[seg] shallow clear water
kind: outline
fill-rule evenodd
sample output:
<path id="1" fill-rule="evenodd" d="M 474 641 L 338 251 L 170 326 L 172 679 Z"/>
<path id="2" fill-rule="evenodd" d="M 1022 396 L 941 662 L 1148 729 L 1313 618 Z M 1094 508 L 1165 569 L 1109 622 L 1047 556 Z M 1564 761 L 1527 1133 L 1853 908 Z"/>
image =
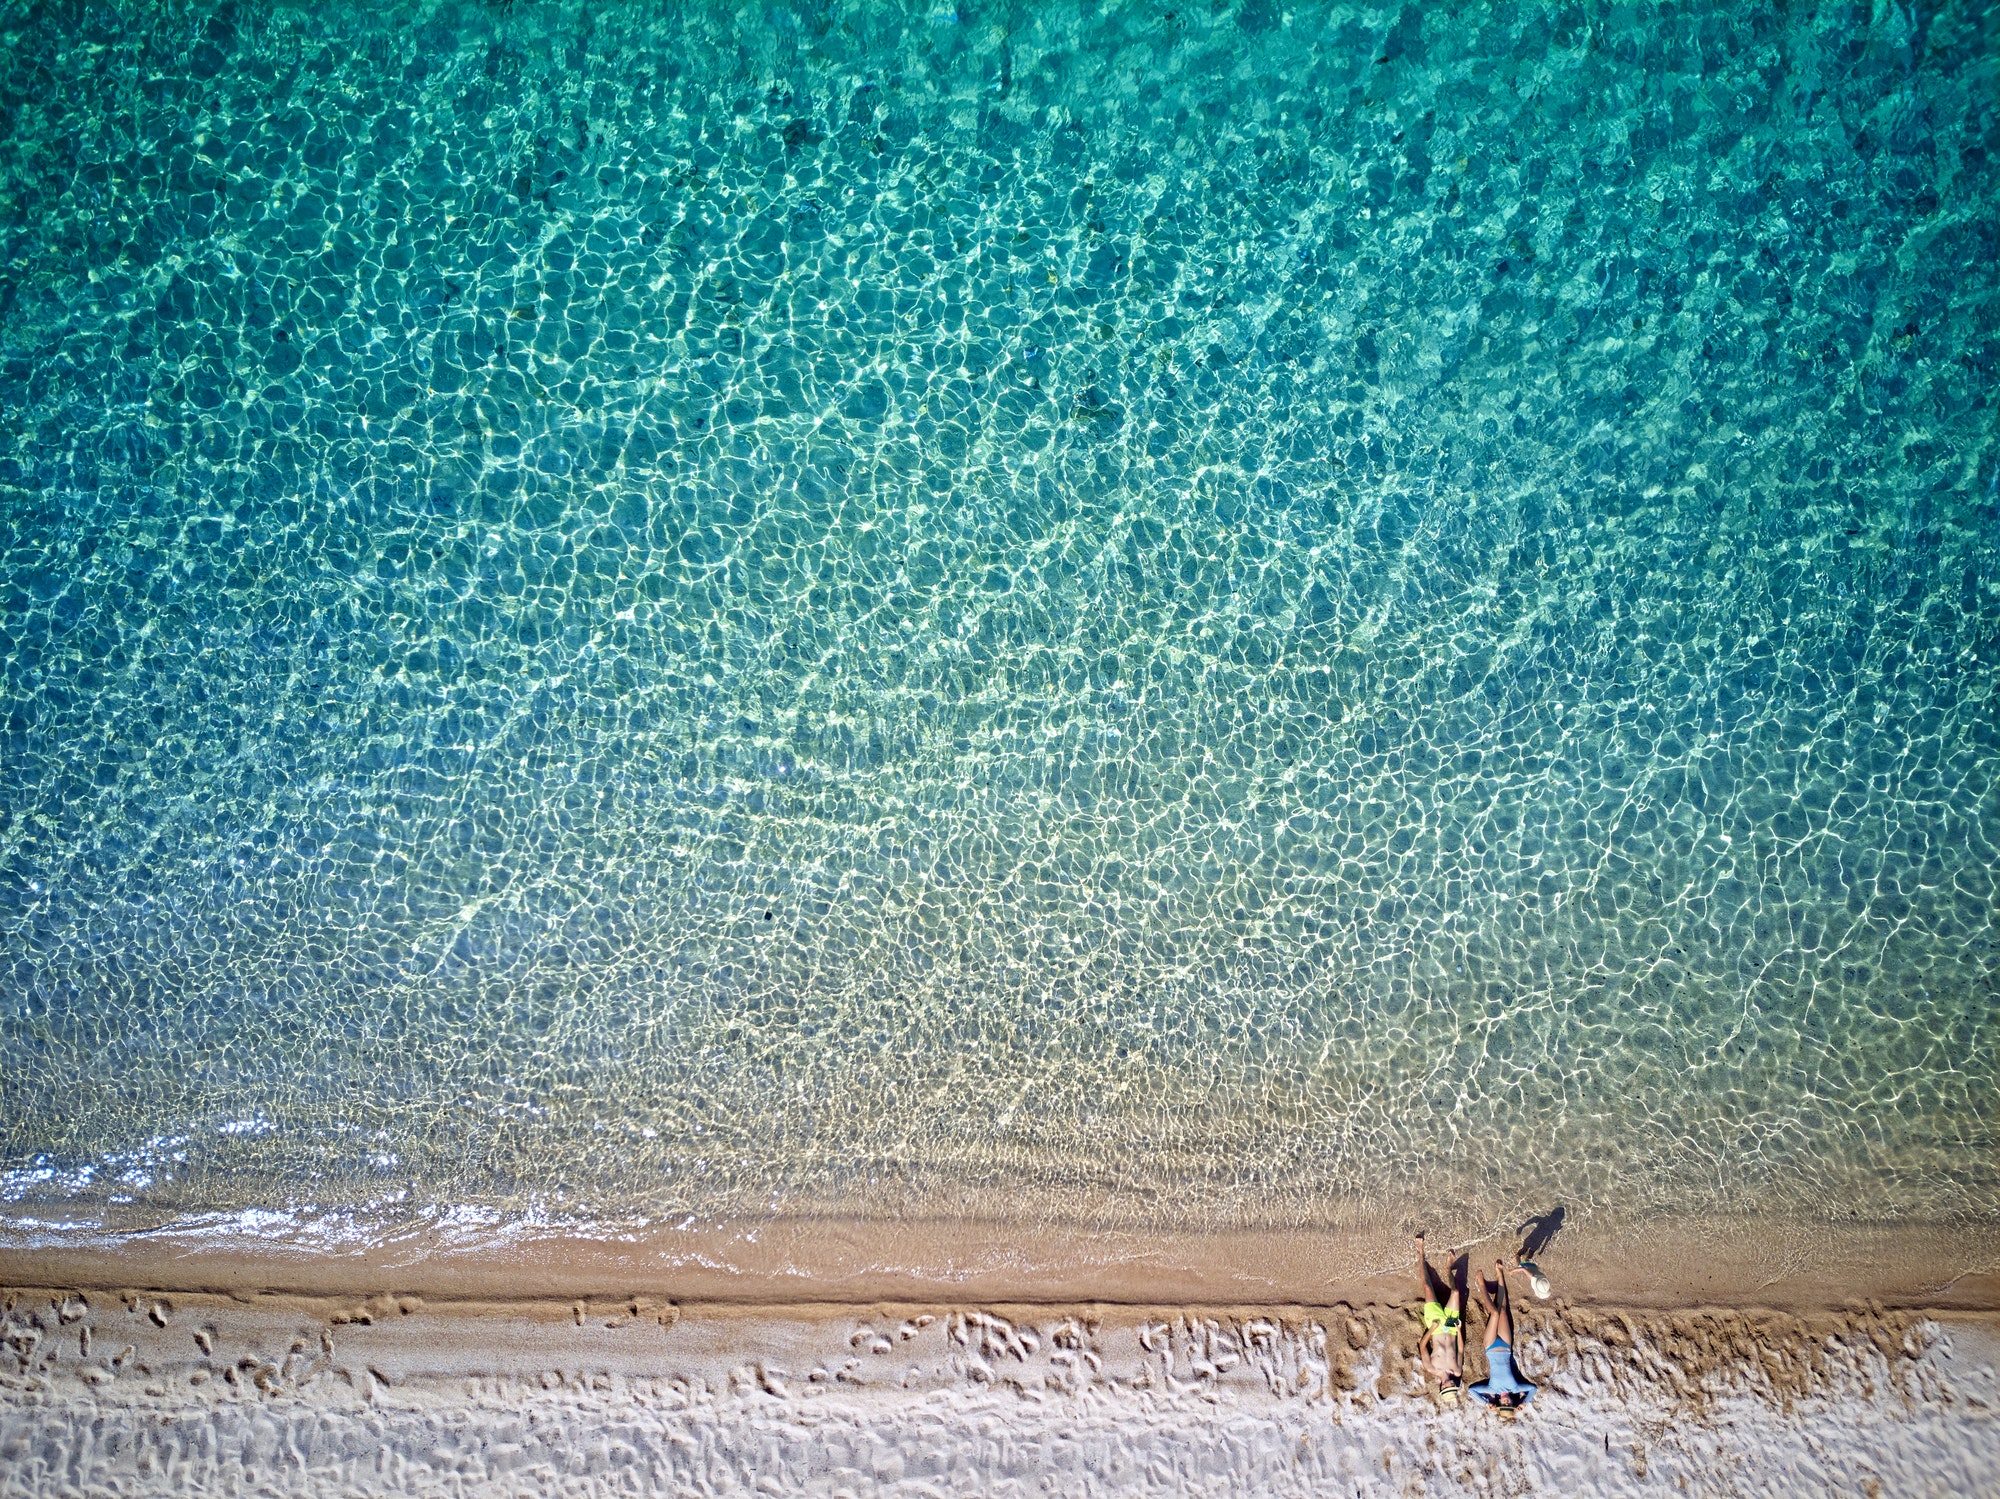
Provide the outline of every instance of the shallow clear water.
<path id="1" fill-rule="evenodd" d="M 2000 742 L 2000 305 L 1995 32 L 1977 10 L 1615 7 L 1281 10 L 1270 3 L 690 9 L 588 5 L 27 7 L 1 11 L 0 974 L 5 1210 L 455 1203 L 612 1217 L 818 1207 L 1307 1224 L 1426 1203 L 1946 1217 L 2000 1212 L 1995 1001 Z"/>

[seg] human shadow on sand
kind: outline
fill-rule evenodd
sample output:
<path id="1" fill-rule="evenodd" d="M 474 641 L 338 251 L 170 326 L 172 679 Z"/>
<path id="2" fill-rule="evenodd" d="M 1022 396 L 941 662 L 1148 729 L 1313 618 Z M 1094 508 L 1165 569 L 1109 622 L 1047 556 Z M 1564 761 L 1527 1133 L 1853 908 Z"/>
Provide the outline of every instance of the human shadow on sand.
<path id="1" fill-rule="evenodd" d="M 1557 1237 L 1565 1222 L 1566 1208 L 1558 1203 L 1549 1212 L 1527 1219 L 1518 1229 L 1524 1236 L 1516 1259 L 1531 1261 L 1537 1259 Z"/>

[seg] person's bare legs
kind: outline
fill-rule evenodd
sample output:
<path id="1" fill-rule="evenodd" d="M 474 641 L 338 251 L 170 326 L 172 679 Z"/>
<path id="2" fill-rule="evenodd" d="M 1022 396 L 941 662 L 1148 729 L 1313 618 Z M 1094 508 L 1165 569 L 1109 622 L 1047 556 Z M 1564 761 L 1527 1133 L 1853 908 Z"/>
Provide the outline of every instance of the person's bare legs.
<path id="1" fill-rule="evenodd" d="M 1485 1340 L 1488 1347 L 1497 1342 L 1506 1342 L 1511 1349 L 1513 1342 L 1510 1295 L 1504 1263 L 1495 1259 L 1495 1279 L 1491 1284 L 1492 1292 L 1489 1296 L 1489 1284 L 1483 1280 L 1478 1288 L 1480 1299 L 1490 1319 Z"/>
<path id="2" fill-rule="evenodd" d="M 1421 1288 L 1426 1300 L 1433 1301 L 1442 1306 L 1448 1305 L 1450 1298 L 1450 1289 L 1428 1262 L 1424 1234 L 1418 1233 L 1414 1240 L 1418 1263 L 1418 1276 Z"/>
<path id="3" fill-rule="evenodd" d="M 1463 1354 L 1463 1297 L 1458 1289 L 1447 1284 L 1428 1262 L 1424 1235 L 1420 1233 L 1413 1238 L 1418 1260 L 1418 1277 L 1425 1300 L 1441 1305 L 1449 1318 L 1459 1321 L 1460 1325 L 1448 1333 L 1443 1326 L 1433 1327 L 1426 1319 L 1426 1327 L 1418 1345 L 1418 1361 L 1442 1390 L 1452 1390 L 1462 1386 Z"/>

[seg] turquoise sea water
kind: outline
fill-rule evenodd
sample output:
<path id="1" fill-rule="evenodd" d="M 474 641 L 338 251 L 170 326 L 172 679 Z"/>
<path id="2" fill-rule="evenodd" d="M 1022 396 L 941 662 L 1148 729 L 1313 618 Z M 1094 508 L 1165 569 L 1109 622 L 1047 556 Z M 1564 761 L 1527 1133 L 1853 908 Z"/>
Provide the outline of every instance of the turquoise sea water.
<path id="1" fill-rule="evenodd" d="M 1996 879 L 2000 864 L 2000 118 L 1995 15 L 1982 5 L 1283 8 L 1272 1 L 820 6 L 8 4 L 0 24 L 0 1206 L 6 1213 L 466 1207 L 607 1219 L 746 1211 L 1036 1212 L 1115 1222 L 1312 1223 L 1425 1203 L 1953 1219 L 2000 1214 Z"/>

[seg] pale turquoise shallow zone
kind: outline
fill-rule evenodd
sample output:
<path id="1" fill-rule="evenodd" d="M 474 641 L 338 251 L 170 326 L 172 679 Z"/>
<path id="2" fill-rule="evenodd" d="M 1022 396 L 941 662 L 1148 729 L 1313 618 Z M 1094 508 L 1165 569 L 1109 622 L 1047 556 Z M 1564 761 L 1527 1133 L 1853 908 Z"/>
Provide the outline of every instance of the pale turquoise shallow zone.
<path id="1" fill-rule="evenodd" d="M 2000 32 L 1980 5 L 1292 8 L 1242 3 L 767 6 L 7 4 L 0 39 L 0 1213 L 461 1207 L 606 1219 L 821 1207 L 1189 1224 L 1327 1222 L 1426 1205 L 1497 1220 L 1532 1207 L 1968 1220 L 2000 1216 L 2000 693 Z"/>

